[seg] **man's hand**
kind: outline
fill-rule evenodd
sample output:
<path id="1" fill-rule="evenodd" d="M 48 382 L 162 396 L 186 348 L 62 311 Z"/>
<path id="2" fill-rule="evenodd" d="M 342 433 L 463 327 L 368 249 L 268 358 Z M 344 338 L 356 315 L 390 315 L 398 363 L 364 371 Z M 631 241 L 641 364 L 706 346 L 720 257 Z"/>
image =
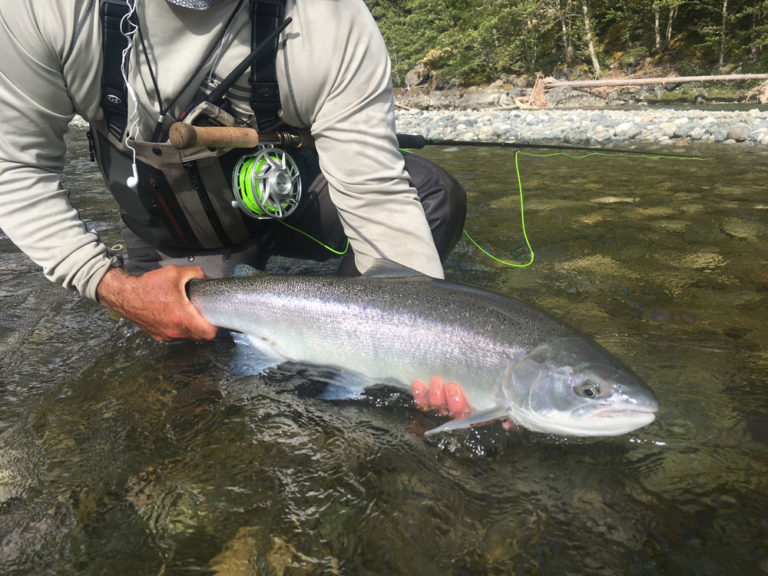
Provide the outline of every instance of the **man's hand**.
<path id="1" fill-rule="evenodd" d="M 118 268 L 111 268 L 102 279 L 97 288 L 97 295 L 99 302 L 135 323 L 157 341 L 168 341 L 181 339 L 198 340 L 210 340 L 216 335 L 217 329 L 199 314 L 187 297 L 185 285 L 188 281 L 195 278 L 204 278 L 205 274 L 200 267 L 167 266 L 162 268 L 148 272 L 141 276 L 132 276 Z"/>
<path id="2" fill-rule="evenodd" d="M 432 377 L 428 386 L 419 380 L 412 383 L 412 392 L 416 406 L 424 411 L 435 411 L 453 418 L 458 419 L 466 417 L 472 411 L 459 384 L 455 382 L 445 383 L 441 377 Z"/>
<path id="3" fill-rule="evenodd" d="M 441 377 L 432 377 L 428 386 L 419 380 L 413 382 L 412 391 L 415 405 L 420 409 L 426 411 L 435 411 L 441 414 L 449 416 L 455 420 L 467 417 L 472 410 L 464 395 L 462 388 L 457 382 L 450 382 L 446 384 Z M 515 429 L 519 426 L 508 420 L 504 420 L 501 425 L 505 429 Z"/>

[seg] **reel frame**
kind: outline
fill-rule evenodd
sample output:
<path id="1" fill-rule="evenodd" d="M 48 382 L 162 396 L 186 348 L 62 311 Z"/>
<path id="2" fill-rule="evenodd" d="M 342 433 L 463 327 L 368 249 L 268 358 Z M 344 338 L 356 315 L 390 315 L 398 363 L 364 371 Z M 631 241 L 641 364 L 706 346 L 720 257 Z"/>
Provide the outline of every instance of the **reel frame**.
<path id="1" fill-rule="evenodd" d="M 255 219 L 284 219 L 291 215 L 299 205 L 302 193 L 302 184 L 297 163 L 286 151 L 271 144 L 259 145 L 254 153 L 247 154 L 240 158 L 233 171 L 232 182 L 232 189 L 235 200 L 233 204 L 248 216 Z"/>

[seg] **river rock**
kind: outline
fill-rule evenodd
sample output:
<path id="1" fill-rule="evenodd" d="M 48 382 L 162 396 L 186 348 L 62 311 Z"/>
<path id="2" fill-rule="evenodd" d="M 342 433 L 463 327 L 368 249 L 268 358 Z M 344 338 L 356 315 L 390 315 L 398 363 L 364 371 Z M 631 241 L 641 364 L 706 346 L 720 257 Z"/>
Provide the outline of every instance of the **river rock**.
<path id="1" fill-rule="evenodd" d="M 728 137 L 728 130 L 724 127 L 715 126 L 710 130 L 714 142 L 721 143 L 725 142 Z"/>
<path id="2" fill-rule="evenodd" d="M 742 142 L 750 138 L 750 127 L 747 123 L 739 122 L 741 123 L 734 124 L 728 127 L 727 132 L 727 139 L 732 139 L 738 142 Z"/>
<path id="3" fill-rule="evenodd" d="M 764 231 L 764 226 L 760 223 L 756 221 L 751 221 L 738 218 L 729 218 L 724 221 L 721 226 L 721 231 L 727 235 L 738 239 L 755 241 Z"/>
<path id="4" fill-rule="evenodd" d="M 723 266 L 728 262 L 720 254 L 712 252 L 700 252 L 687 255 L 679 260 L 679 265 L 685 268 L 700 270 L 712 270 Z"/>
<path id="5" fill-rule="evenodd" d="M 407 87 L 414 87 L 426 84 L 430 78 L 430 72 L 422 62 L 418 62 L 405 76 L 404 80 Z"/>
<path id="6" fill-rule="evenodd" d="M 693 129 L 693 125 L 689 123 L 688 118 L 683 118 L 684 122 L 676 122 L 676 127 L 673 134 L 676 137 L 681 138 L 685 138 L 689 136 Z"/>
<path id="7" fill-rule="evenodd" d="M 636 138 L 642 133 L 642 129 L 635 123 L 630 121 L 631 122 L 622 122 L 615 127 L 615 134 L 617 138 L 621 138 L 630 140 Z"/>
<path id="8" fill-rule="evenodd" d="M 670 138 L 675 135 L 675 130 L 677 129 L 677 125 L 672 122 L 663 122 L 658 125 L 658 130 L 659 134 L 663 137 Z"/>

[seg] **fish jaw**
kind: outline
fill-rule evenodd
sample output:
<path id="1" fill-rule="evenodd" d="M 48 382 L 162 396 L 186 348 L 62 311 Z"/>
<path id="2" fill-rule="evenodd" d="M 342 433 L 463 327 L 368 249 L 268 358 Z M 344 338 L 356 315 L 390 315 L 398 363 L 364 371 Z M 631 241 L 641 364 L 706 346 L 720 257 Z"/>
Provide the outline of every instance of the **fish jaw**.
<path id="1" fill-rule="evenodd" d="M 658 408 L 658 401 L 652 390 L 634 374 L 597 345 L 581 339 L 566 338 L 543 343 L 516 360 L 508 370 L 502 385 L 502 391 L 509 407 L 509 419 L 519 425 L 534 431 L 564 436 L 593 437 L 622 435 L 652 423 Z"/>
<path id="2" fill-rule="evenodd" d="M 604 410 L 597 411 L 586 420 L 589 430 L 603 430 L 602 435 L 609 436 L 615 436 L 629 433 L 648 425 L 655 421 L 655 410 L 641 408 L 631 405 L 625 406 L 612 406 Z"/>
<path id="3" fill-rule="evenodd" d="M 508 414 L 509 419 L 519 425 L 533 431 L 561 436 L 582 437 L 603 437 L 618 436 L 632 432 L 650 424 L 655 420 L 655 412 L 648 408 L 641 408 L 634 405 L 613 405 L 594 411 L 586 417 L 574 418 L 570 413 L 558 412 L 552 412 L 548 414 L 527 412 L 512 408 Z"/>

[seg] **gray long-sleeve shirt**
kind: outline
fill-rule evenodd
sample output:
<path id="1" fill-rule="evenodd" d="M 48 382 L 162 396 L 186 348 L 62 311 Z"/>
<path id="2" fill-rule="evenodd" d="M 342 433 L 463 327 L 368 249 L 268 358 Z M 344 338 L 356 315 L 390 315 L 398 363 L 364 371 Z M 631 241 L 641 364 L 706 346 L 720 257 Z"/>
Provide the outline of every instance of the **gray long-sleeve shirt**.
<path id="1" fill-rule="evenodd" d="M 434 277 L 442 277 L 442 269 L 421 204 L 409 183 L 396 142 L 389 62 L 385 46 L 377 28 L 362 0 L 287 0 L 286 14 L 294 19 L 284 33 L 276 61 L 283 119 L 290 125 L 311 129 L 329 189 L 355 253 L 357 267 L 364 272 L 377 257 L 389 259 Z M 100 105 L 102 48 L 97 0 L 18 0 L 0 5 L 0 227 L 20 249 L 42 267 L 47 277 L 94 300 L 97 286 L 109 266 L 106 248 L 95 234 L 87 231 L 60 180 L 65 156 L 64 135 L 73 116 L 78 113 L 91 123 L 104 121 Z M 180 8 L 159 0 L 137 0 L 137 14 L 164 104 L 174 99 L 216 41 L 238 1 L 223 0 L 205 12 Z M 209 75 L 222 78 L 251 51 L 251 24 L 245 9 L 239 13 L 213 56 L 168 114 L 177 118 Z M 159 108 L 144 53 L 137 48 L 131 52 L 129 80 L 138 100 L 136 131 L 138 140 L 149 138 L 157 124 Z M 246 78 L 239 85 L 247 88 Z"/>

